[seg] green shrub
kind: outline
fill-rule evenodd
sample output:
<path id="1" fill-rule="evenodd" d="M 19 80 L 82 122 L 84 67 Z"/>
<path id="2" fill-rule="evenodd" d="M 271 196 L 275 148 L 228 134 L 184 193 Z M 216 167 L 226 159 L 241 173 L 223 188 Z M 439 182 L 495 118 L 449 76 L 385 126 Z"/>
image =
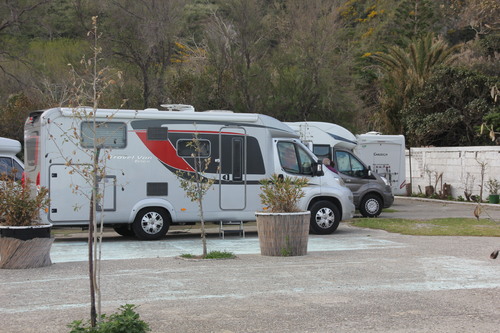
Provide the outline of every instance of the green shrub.
<path id="1" fill-rule="evenodd" d="M 126 304 L 119 307 L 122 312 L 113 314 L 108 317 L 104 314 L 101 316 L 101 320 L 97 323 L 96 327 L 91 327 L 89 323 L 83 324 L 83 321 L 79 320 L 75 321 L 67 326 L 71 329 L 70 333 L 140 333 L 149 332 L 150 328 L 148 324 L 139 318 L 139 314 L 134 311 L 137 307 L 137 306 L 130 304 Z"/>
<path id="2" fill-rule="evenodd" d="M 235 256 L 232 252 L 222 251 L 210 251 L 205 257 L 205 259 L 231 259 L 235 258 Z"/>
<path id="3" fill-rule="evenodd" d="M 233 259 L 237 257 L 232 252 L 222 251 L 209 251 L 206 256 L 200 255 L 195 255 L 187 253 L 185 254 L 181 254 L 180 257 L 187 259 Z"/>
<path id="4" fill-rule="evenodd" d="M 32 196 L 30 189 L 31 182 L 27 178 L 24 185 L 15 180 L 15 171 L 11 176 L 4 173 L 0 174 L 0 204 L 0 225 L 15 226 L 27 226 L 39 224 L 39 214 L 41 209 L 46 209 L 49 203 L 48 192 L 48 188 L 40 188 L 35 196 Z"/>
<path id="5" fill-rule="evenodd" d="M 268 179 L 263 179 L 260 181 L 262 193 L 259 194 L 262 203 L 271 213 L 284 212 L 298 212 L 299 210 L 297 206 L 298 202 L 305 194 L 301 188 L 306 187 L 308 182 L 307 178 L 288 177 L 288 176 L 283 177 L 276 174 L 274 174 Z"/>

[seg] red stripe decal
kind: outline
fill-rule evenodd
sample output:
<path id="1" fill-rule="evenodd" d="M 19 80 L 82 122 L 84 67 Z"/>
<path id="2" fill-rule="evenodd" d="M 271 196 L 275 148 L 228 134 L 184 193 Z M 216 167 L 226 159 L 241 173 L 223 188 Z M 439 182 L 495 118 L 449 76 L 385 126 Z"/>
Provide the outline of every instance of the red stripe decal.
<path id="1" fill-rule="evenodd" d="M 161 161 L 171 167 L 180 170 L 190 172 L 194 172 L 194 169 L 182 158 L 178 156 L 175 148 L 170 141 L 153 141 L 147 140 L 146 131 L 135 131 L 135 132 L 147 148 Z"/>

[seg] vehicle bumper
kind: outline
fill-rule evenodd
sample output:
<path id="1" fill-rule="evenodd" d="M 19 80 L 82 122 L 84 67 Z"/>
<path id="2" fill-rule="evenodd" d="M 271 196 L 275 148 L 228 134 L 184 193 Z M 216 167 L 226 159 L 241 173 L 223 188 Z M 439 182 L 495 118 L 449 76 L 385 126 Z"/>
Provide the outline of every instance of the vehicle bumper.
<path id="1" fill-rule="evenodd" d="M 353 202 L 353 197 L 352 192 L 348 189 L 349 193 L 343 197 L 342 204 L 343 209 L 342 220 L 348 220 L 353 218 L 354 216 L 355 210 L 355 206 Z"/>
<path id="2" fill-rule="evenodd" d="M 384 208 L 389 208 L 394 202 L 394 196 L 391 191 L 391 193 L 387 194 L 384 194 L 383 201 L 384 199 Z"/>

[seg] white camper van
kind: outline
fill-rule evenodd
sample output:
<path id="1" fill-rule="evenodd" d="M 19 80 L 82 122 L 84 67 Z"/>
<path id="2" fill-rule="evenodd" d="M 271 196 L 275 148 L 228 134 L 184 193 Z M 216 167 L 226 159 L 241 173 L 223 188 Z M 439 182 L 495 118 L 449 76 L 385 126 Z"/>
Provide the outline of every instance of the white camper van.
<path id="1" fill-rule="evenodd" d="M 24 168 L 23 164 L 16 156 L 21 150 L 21 144 L 19 141 L 7 138 L 0 137 L 0 174 L 4 173 L 10 176 L 15 170 L 14 176 L 16 180 L 21 180 L 23 174 Z"/>
<path id="2" fill-rule="evenodd" d="M 195 172 L 191 143 L 196 132 L 203 148 L 203 158 L 210 158 L 212 162 L 204 175 L 217 181 L 205 195 L 204 216 L 206 221 L 255 221 L 255 212 L 263 210 L 260 200 L 260 180 L 274 173 L 309 178 L 309 185 L 304 189 L 306 196 L 300 200 L 300 208 L 311 211 L 311 232 L 329 234 L 336 230 L 341 219 L 350 219 L 354 212 L 352 192 L 335 178 L 323 173 L 321 165 L 309 149 L 302 144 L 297 134 L 285 124 L 273 118 L 259 114 L 243 114 L 220 111 L 197 112 L 190 106 L 177 106 L 181 111 L 164 111 L 156 109 L 136 110 L 118 110 L 100 109 L 95 113 L 98 137 L 103 149 L 108 149 L 107 174 L 101 181 L 100 190 L 104 190 L 104 198 L 98 206 L 106 224 L 114 227 L 121 235 L 134 235 L 141 239 L 158 239 L 166 234 L 170 225 L 199 221 L 197 205 L 188 199 L 179 184 L 176 172 Z M 25 172 L 37 185 L 49 188 L 50 204 L 48 212 L 41 217 L 55 226 L 88 226 L 88 200 L 78 193 L 73 193 L 69 184 L 78 185 L 80 190 L 90 191 L 81 178 L 67 167 L 62 156 L 70 157 L 73 164 L 85 164 L 91 161 L 82 151 L 92 146 L 94 136 L 89 135 L 93 123 L 76 119 L 72 108 L 53 108 L 32 113 L 25 124 Z M 282 154 L 287 150 L 296 164 L 290 169 L 283 167 Z M 67 135 L 74 129 L 82 139 L 76 144 L 66 141 Z"/>
<path id="3" fill-rule="evenodd" d="M 321 159 L 328 158 L 335 163 L 335 167 L 344 181 L 353 193 L 355 206 L 364 217 L 375 217 L 379 215 L 383 208 L 389 207 L 393 204 L 394 198 L 389 181 L 385 178 L 372 171 L 361 159 L 354 154 L 353 150 L 357 145 L 357 138 L 349 131 L 343 127 L 335 124 L 322 122 L 296 122 L 294 123 L 286 123 L 299 134 L 303 142 L 309 145 L 314 154 Z"/>

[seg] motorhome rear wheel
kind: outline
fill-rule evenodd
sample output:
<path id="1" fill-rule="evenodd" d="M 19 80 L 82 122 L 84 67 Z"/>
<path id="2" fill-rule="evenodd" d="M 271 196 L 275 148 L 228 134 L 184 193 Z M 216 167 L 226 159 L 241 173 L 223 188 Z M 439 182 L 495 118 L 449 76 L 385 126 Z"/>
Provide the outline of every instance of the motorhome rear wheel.
<path id="1" fill-rule="evenodd" d="M 163 208 L 145 208 L 139 211 L 133 223 L 132 228 L 137 238 L 144 240 L 156 240 L 161 238 L 165 236 L 168 231 L 170 224 L 170 217 Z"/>
<path id="2" fill-rule="evenodd" d="M 338 208 L 332 203 L 328 201 L 321 201 L 314 203 L 310 209 L 311 213 L 311 223 L 310 228 L 313 233 L 318 234 L 330 234 L 334 232 L 338 227 L 340 222 L 340 213 Z"/>

